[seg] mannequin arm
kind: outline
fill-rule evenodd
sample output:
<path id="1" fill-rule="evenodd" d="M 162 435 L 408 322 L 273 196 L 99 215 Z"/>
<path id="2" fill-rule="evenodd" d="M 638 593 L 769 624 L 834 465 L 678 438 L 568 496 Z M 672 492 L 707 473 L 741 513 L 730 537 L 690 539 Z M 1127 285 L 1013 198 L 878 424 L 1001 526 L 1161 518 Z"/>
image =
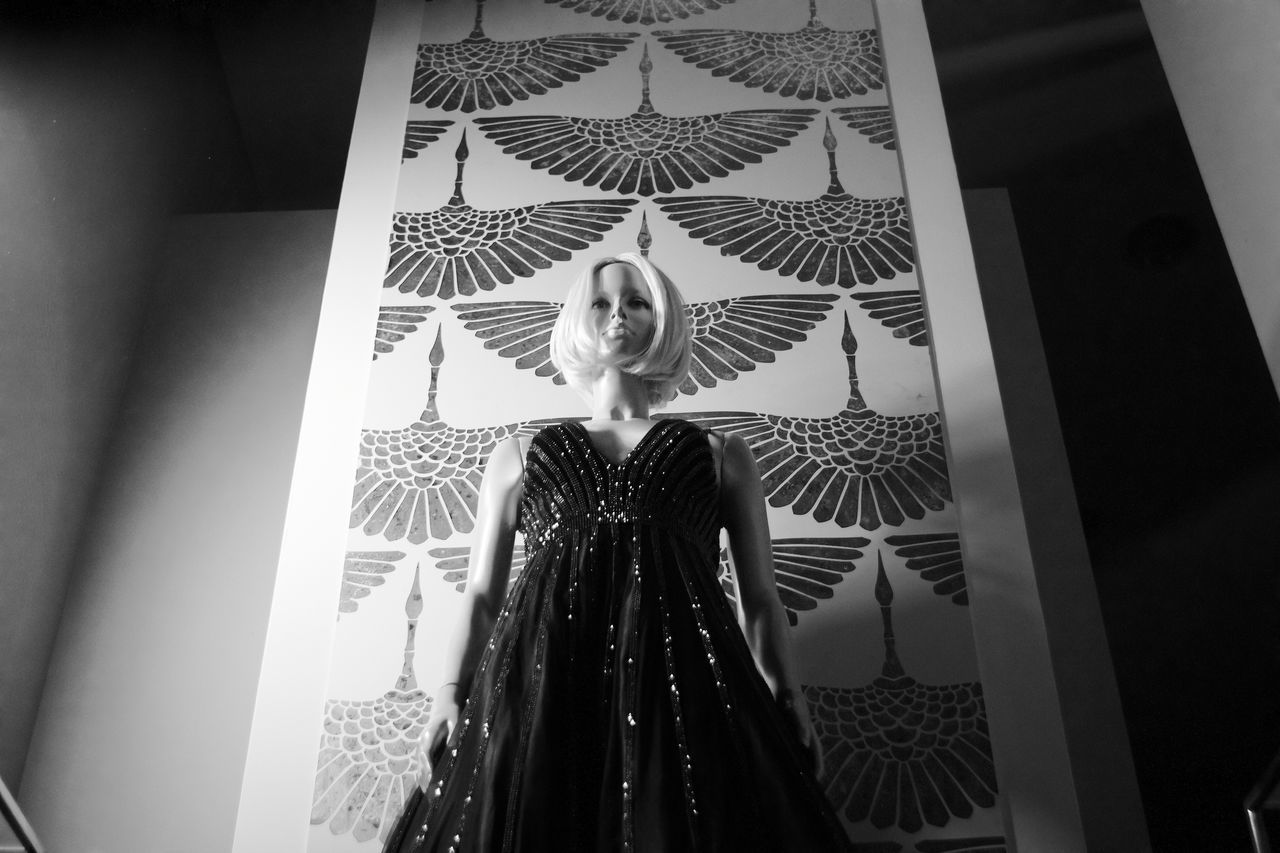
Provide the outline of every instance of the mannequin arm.
<path id="1" fill-rule="evenodd" d="M 430 717 L 418 745 L 419 783 L 424 790 L 428 787 L 434 764 L 454 732 L 462 705 L 469 692 L 478 662 L 506 596 L 518 511 L 523 485 L 523 455 L 519 438 L 512 437 L 497 445 L 486 466 L 479 497 L 475 533 L 470 551 L 468 579 L 458 620 L 443 658 L 443 682 L 436 692 Z"/>
<path id="2" fill-rule="evenodd" d="M 444 683 L 456 682 L 463 696 L 467 695 L 483 647 L 489 636 L 506 596 L 520 498 L 522 494 L 523 462 L 518 438 L 512 437 L 499 444 L 487 463 L 480 490 L 475 531 L 470 551 L 468 578 L 459 619 L 444 657 Z"/>
<path id="3" fill-rule="evenodd" d="M 792 719 L 801 742 L 810 753 L 817 773 L 821 775 L 821 752 L 797 675 L 790 644 L 790 627 L 776 588 L 770 536 L 762 483 L 752 454 L 741 436 L 730 435 L 724 443 L 721 470 L 721 514 L 728 535 L 732 569 L 737 593 L 739 623 L 758 669 L 785 713 Z"/>

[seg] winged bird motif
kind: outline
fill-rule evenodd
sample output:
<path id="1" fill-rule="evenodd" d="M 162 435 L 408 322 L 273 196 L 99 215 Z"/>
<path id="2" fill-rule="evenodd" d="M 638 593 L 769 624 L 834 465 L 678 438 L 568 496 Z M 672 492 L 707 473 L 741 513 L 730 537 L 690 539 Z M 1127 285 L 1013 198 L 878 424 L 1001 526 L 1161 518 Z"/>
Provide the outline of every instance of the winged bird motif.
<path id="1" fill-rule="evenodd" d="M 800 538 L 772 539 L 771 546 L 778 594 L 786 610 L 789 623 L 794 627 L 798 621 L 798 613 L 814 610 L 822 600 L 830 599 L 833 595 L 833 587 L 844 579 L 845 575 L 856 569 L 856 561 L 864 555 L 863 549 L 870 543 L 865 537 L 847 537 L 843 538 Z M 729 600 L 737 604 L 736 591 L 729 570 L 729 553 L 722 548 L 717 577 Z"/>
<path id="2" fill-rule="evenodd" d="M 921 519 L 927 510 L 941 510 L 950 498 L 940 419 L 936 412 L 901 416 L 883 415 L 869 408 L 860 393 L 855 362 L 857 346 L 846 315 L 842 343 L 848 366 L 850 394 L 844 409 L 829 418 L 802 418 L 747 412 L 710 412 L 682 415 L 706 428 L 736 432 L 750 445 L 759 467 L 770 506 L 790 506 L 795 514 L 809 514 L 823 522 L 833 519 L 841 528 L 857 524 L 870 531 L 884 524 L 898 526 L 906 518 Z"/>
<path id="3" fill-rule="evenodd" d="M 661 197 L 655 200 L 666 215 L 708 245 L 719 247 L 722 254 L 804 281 L 850 288 L 858 284 L 872 284 L 915 269 L 907 205 L 904 197 L 858 198 L 847 193 L 839 180 L 835 158 L 836 141 L 828 119 L 824 139 L 830 178 L 827 191 L 815 199 L 791 200 L 733 196 Z"/>
<path id="4" fill-rule="evenodd" d="M 1007 853 L 1008 849 L 1005 838 L 1001 836 L 948 839 L 937 839 L 923 840 L 916 843 L 915 850 L 919 853 Z"/>
<path id="5" fill-rule="evenodd" d="M 875 594 L 881 610 L 885 654 L 880 676 L 864 687 L 849 689 L 811 686 L 804 688 L 824 752 L 827 796 L 853 823 L 869 819 L 877 829 L 895 825 L 906 832 L 917 832 L 925 823 L 944 827 L 952 817 L 969 818 L 975 807 L 994 807 L 997 785 L 981 685 L 975 682 L 940 685 L 922 684 L 907 674 L 897 655 L 891 617 L 893 591 L 879 557 Z"/>
<path id="6" fill-rule="evenodd" d="M 454 122 L 450 120 L 416 120 L 407 122 L 402 154 L 402 161 L 416 158 L 419 151 L 438 139 L 447 128 L 451 126 Z"/>
<path id="7" fill-rule="evenodd" d="M 379 355 L 386 355 L 393 351 L 394 347 L 406 337 L 416 331 L 434 309 L 432 306 L 381 306 L 379 312 L 375 335 L 373 359 L 377 359 Z"/>
<path id="8" fill-rule="evenodd" d="M 890 106 L 875 106 L 855 107 L 851 106 L 834 108 L 830 110 L 849 126 L 865 136 L 873 143 L 878 144 L 889 150 L 897 150 L 896 135 Z"/>
<path id="9" fill-rule="evenodd" d="M 776 352 L 789 350 L 794 343 L 802 342 L 831 309 L 836 297 L 825 294 L 807 295 L 761 295 L 687 304 L 686 309 L 692 331 L 691 375 L 679 387 L 680 392 L 690 396 L 702 388 L 714 388 L 719 381 L 734 381 L 740 373 L 754 370 L 757 364 L 774 362 Z M 520 301 L 452 305 L 467 329 L 483 341 L 486 349 L 496 349 L 501 357 L 514 358 L 517 369 L 533 369 L 536 375 L 549 377 L 558 385 L 565 381 L 550 360 L 550 336 L 562 304 L 554 302 Z"/>
<path id="10" fill-rule="evenodd" d="M 413 671 L 414 642 L 422 601 L 417 571 L 405 607 L 408 623 L 401 674 L 393 688 L 374 700 L 330 700 L 326 702 L 310 820 L 313 825 L 327 823 L 334 836 L 350 832 L 358 842 L 385 838 L 416 783 L 415 747 L 429 715 L 431 700 L 418 686 Z"/>
<path id="11" fill-rule="evenodd" d="M 930 583 L 935 594 L 949 597 L 954 604 L 963 606 L 969 603 L 958 534 L 954 532 L 892 535 L 885 538 L 885 542 L 893 548 L 896 555 L 904 559 L 907 568 L 920 574 L 921 578 Z"/>
<path id="12" fill-rule="evenodd" d="M 553 116 L 489 117 L 474 120 L 482 132 L 506 152 L 536 168 L 604 190 L 647 196 L 703 183 L 761 161 L 806 128 L 817 111 L 802 109 L 759 109 L 690 116 L 670 116 L 657 112 L 651 104 L 649 78 L 653 66 L 646 46 L 641 60 L 642 90 L 640 107 L 628 116 L 613 118 Z"/>
<path id="13" fill-rule="evenodd" d="M 730 4 L 734 0 L 546 0 L 547 3 L 557 3 L 564 8 L 613 21 L 620 21 L 624 23 L 639 23 L 646 26 L 658 22 L 667 23 L 677 19 L 682 19 Z"/>
<path id="14" fill-rule="evenodd" d="M 387 575 L 395 570 L 397 562 L 405 557 L 405 553 L 398 551 L 347 551 L 344 562 L 343 576 L 338 609 L 340 614 L 356 612 L 360 600 L 368 596 L 373 589 L 383 584 Z"/>
<path id="15" fill-rule="evenodd" d="M 430 353 L 430 383 L 426 405 L 417 422 L 398 430 L 363 430 L 349 522 L 351 528 L 362 527 L 367 535 L 381 535 L 391 542 L 406 538 L 417 545 L 429 538 L 441 540 L 473 528 L 483 468 L 497 444 L 511 435 L 528 433 L 543 422 L 516 423 L 484 428 L 455 428 L 439 419 L 436 403 L 438 375 L 444 352 L 439 330 Z"/>
<path id="16" fill-rule="evenodd" d="M 788 32 L 762 32 L 728 29 L 705 29 L 653 32 L 660 42 L 688 62 L 745 86 L 804 100 L 827 101 L 865 94 L 870 90 L 884 88 L 884 71 L 879 41 L 875 29 L 844 31 L 832 30 L 818 19 L 815 0 L 810 0 L 808 22 L 799 30 Z"/>
<path id="17" fill-rule="evenodd" d="M 460 593 L 465 590 L 469 578 L 470 556 L 470 546 L 442 546 L 428 549 L 427 553 L 435 562 L 436 568 L 442 572 L 441 577 L 445 582 L 453 584 L 456 591 Z M 523 541 L 519 539 L 513 547 L 508 584 L 508 590 L 512 589 L 515 581 L 524 567 L 527 557 Z"/>
<path id="18" fill-rule="evenodd" d="M 559 302 L 535 301 L 509 301 L 486 303 L 465 303 L 452 306 L 459 314 L 464 326 L 482 340 L 486 349 L 496 349 L 502 358 L 514 358 L 517 369 L 533 369 L 538 376 L 551 377 L 556 384 L 565 384 L 564 378 L 550 360 L 550 343 L 551 333 L 562 306 Z"/>
<path id="19" fill-rule="evenodd" d="M 920 291 L 900 290 L 869 293 L 855 293 L 851 295 L 869 315 L 891 330 L 895 338 L 905 338 L 912 346 L 928 346 L 929 339 Z"/>
<path id="20" fill-rule="evenodd" d="M 558 88 L 606 65 L 637 37 L 638 33 L 597 33 L 557 35 L 530 39 L 499 41 L 485 35 L 482 27 L 484 0 L 477 0 L 475 22 L 471 33 L 460 42 L 420 44 L 411 91 L 411 102 L 450 111 L 459 110 L 466 113 L 507 105 Z"/>
<path id="21" fill-rule="evenodd" d="M 519 207 L 483 210 L 467 205 L 462 192 L 463 172 L 469 152 L 464 131 L 455 155 L 457 167 L 452 198 L 441 208 L 424 212 L 399 212 L 394 215 L 388 267 L 383 286 L 447 300 L 459 293 L 467 295 L 531 276 L 599 240 L 637 204 L 635 199 L 603 199 L 547 202 Z"/>

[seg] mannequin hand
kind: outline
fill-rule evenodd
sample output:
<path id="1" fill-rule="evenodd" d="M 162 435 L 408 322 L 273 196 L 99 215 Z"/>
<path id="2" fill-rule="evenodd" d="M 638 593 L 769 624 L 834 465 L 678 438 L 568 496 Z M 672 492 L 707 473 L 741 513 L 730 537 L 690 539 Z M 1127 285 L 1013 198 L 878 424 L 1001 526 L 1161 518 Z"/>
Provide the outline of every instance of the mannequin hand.
<path id="1" fill-rule="evenodd" d="M 424 792 L 428 791 L 435 767 L 443 757 L 457 724 L 460 708 L 456 695 L 457 685 L 446 685 L 440 689 L 433 701 L 431 713 L 417 745 L 415 756 L 419 764 L 418 785 Z"/>
<path id="2" fill-rule="evenodd" d="M 821 779 L 824 772 L 823 750 L 811 718 L 803 692 L 793 691 L 784 687 L 777 696 L 777 702 L 784 715 L 792 725 L 801 744 L 808 755 L 815 777 Z"/>

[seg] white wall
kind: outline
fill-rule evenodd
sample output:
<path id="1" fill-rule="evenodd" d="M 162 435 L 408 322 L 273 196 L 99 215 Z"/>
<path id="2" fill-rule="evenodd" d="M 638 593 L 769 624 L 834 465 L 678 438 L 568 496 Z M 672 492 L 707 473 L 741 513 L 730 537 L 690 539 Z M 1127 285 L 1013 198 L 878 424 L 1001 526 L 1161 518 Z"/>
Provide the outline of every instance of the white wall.
<path id="1" fill-rule="evenodd" d="M 69 592 L 24 779 L 22 805 L 51 853 L 141 853 L 178 850 L 223 853 L 229 850 L 309 361 L 334 219 L 332 211 L 180 217 L 171 226 L 106 472 L 91 514 L 74 586 Z"/>
<path id="2" fill-rule="evenodd" d="M 186 33 L 155 27 L 27 27 L 6 20 L 0 31 L 0 401 L 0 514 L 4 519 L 4 554 L 0 575 L 0 776 L 21 796 L 22 770 L 81 530 L 129 370 L 146 293 L 153 279 L 159 230 L 171 205 L 237 208 L 245 202 L 247 165 L 230 125 L 223 83 L 212 66 L 212 56 Z"/>
<path id="3" fill-rule="evenodd" d="M 1271 0 L 1223 0 L 1216 2 L 1141 0 L 1147 20 L 1273 378 L 1280 389 L 1280 153 L 1280 5 Z"/>

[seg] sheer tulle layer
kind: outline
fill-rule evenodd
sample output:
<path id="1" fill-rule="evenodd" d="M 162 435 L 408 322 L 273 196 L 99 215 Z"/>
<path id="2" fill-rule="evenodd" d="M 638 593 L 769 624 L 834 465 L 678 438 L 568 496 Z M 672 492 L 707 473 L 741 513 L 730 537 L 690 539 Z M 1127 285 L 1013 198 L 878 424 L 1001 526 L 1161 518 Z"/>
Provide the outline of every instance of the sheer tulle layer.
<path id="1" fill-rule="evenodd" d="M 705 436 L 690 423 L 661 423 L 622 466 L 610 465 L 591 450 L 584 432 L 567 424 L 540 433 L 531 449 L 522 512 L 527 540 L 537 542 L 484 651 L 452 750 L 439 767 L 432 790 L 410 803 L 386 848 L 399 851 L 650 851 L 843 850 L 848 842 L 756 668 L 715 575 L 718 550 L 715 515 L 696 503 L 714 495 L 715 480 Z M 586 505 L 608 515 L 609 521 L 579 511 Z"/>

